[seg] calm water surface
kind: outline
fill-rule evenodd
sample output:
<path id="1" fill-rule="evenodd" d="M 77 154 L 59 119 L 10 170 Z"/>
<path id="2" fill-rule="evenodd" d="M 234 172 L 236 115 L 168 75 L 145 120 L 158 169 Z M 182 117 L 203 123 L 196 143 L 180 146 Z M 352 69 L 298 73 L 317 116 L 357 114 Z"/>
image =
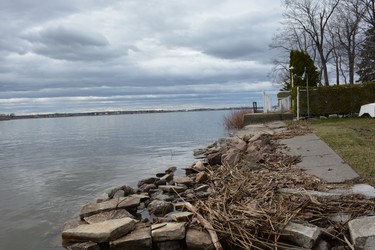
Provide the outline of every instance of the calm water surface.
<path id="1" fill-rule="evenodd" d="M 49 249 L 60 249 L 60 230 L 64 222 L 78 215 L 80 207 L 111 187 L 126 184 L 134 187 L 139 179 L 152 176 L 172 165 L 182 168 L 191 165 L 194 161 L 192 154 L 193 150 L 205 146 L 226 135 L 223 123 L 223 117 L 229 111 L 204 111 L 200 112 L 159 113 L 111 116 L 18 120 L 0 122 L 0 222 L 0 250 Z"/>

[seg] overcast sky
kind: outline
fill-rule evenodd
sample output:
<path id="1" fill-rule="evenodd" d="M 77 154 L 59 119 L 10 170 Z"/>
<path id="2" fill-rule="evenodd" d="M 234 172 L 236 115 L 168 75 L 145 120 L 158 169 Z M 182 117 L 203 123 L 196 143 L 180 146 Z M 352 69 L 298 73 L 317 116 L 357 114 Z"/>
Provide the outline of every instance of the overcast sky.
<path id="1" fill-rule="evenodd" d="M 144 0 L 65 0 L 61 1 L 43 0 L 34 1 L 26 0 L 0 0 L 0 113 L 12 113 L 75 112 L 99 110 L 124 110 L 162 108 L 186 108 L 211 107 L 249 106 L 252 101 L 261 101 L 260 97 L 263 90 L 276 90 L 280 87 L 272 83 L 267 74 L 271 73 L 273 53 L 268 47 L 276 30 L 280 26 L 281 14 L 280 0 L 257 1 L 241 0 Z"/>

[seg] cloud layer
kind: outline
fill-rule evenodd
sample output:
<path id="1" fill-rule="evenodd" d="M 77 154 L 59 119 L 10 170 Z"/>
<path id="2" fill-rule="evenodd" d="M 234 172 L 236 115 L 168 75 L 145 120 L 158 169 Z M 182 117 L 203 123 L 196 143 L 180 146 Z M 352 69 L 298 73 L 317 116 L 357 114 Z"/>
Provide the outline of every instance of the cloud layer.
<path id="1" fill-rule="evenodd" d="M 142 2 L 130 0 L 117 1 L 111 0 L 53 1 L 45 0 L 37 1 L 13 0 L 0 3 L 0 102 L 0 113 L 71 112 L 93 110 L 208 107 L 248 106 L 252 101 L 259 101 L 260 91 L 275 89 L 267 77 L 271 69 L 272 52 L 268 47 L 279 23 L 281 16 L 281 8 L 278 0 L 258 2 L 244 0 L 188 1 L 151 0 Z"/>

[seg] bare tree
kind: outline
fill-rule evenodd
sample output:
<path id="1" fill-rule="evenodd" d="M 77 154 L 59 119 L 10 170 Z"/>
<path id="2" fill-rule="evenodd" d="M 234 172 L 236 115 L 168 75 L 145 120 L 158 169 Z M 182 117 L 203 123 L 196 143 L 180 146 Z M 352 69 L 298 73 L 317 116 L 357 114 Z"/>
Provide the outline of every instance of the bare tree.
<path id="1" fill-rule="evenodd" d="M 365 22 L 371 27 L 369 28 L 375 28 L 375 0 L 360 0 L 360 2 L 362 5 L 364 9 L 364 13 L 363 17 Z"/>
<path id="2" fill-rule="evenodd" d="M 354 77 L 356 69 L 355 70 L 357 56 L 359 49 L 359 47 L 362 42 L 360 25 L 365 12 L 365 8 L 360 4 L 360 0 L 348 0 L 342 1 L 337 9 L 336 18 L 336 23 L 333 29 L 333 32 L 339 43 L 338 49 L 341 49 L 341 54 L 344 58 L 341 62 L 346 64 L 347 71 L 349 75 L 349 83 L 354 85 Z M 342 68 L 342 64 L 340 67 Z"/>
<path id="3" fill-rule="evenodd" d="M 325 85 L 329 85 L 329 81 L 327 65 L 332 48 L 326 48 L 326 35 L 329 23 L 334 12 L 341 0 L 283 0 L 286 10 L 283 15 L 296 30 L 300 30 L 307 34 L 312 41 L 318 55 L 322 70 L 324 82 Z"/>
<path id="4" fill-rule="evenodd" d="M 340 74 L 346 84 L 348 79 L 350 84 L 354 84 L 354 80 L 357 55 L 359 50 L 359 47 L 362 42 L 360 25 L 364 13 L 364 9 L 360 2 L 362 0 L 343 0 L 338 6 L 336 10 L 330 26 L 328 26 L 329 38 L 327 41 L 332 49 L 332 54 L 336 70 L 336 83 L 339 84 L 340 80 Z"/>
<path id="5" fill-rule="evenodd" d="M 302 30 L 290 25 L 286 21 L 283 24 L 283 29 L 277 34 L 273 36 L 272 42 L 269 47 L 272 49 L 276 49 L 280 52 L 278 59 L 273 60 L 274 67 L 272 71 L 272 75 L 275 81 L 284 85 L 288 82 L 290 83 L 290 78 L 289 63 L 290 51 L 292 50 L 307 51 L 315 61 L 316 57 L 316 50 L 313 43 L 308 35 Z"/>

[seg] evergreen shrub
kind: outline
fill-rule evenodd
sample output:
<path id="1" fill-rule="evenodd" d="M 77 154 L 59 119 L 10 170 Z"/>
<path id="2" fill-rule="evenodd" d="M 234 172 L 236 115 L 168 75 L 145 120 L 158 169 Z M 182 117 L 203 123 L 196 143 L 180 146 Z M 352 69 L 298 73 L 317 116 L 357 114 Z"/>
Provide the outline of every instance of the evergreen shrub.
<path id="1" fill-rule="evenodd" d="M 375 83 L 364 83 L 366 84 L 344 85 L 340 85 L 317 87 L 309 88 L 309 96 L 310 116 L 326 116 L 332 114 L 350 115 L 352 116 L 359 113 L 361 106 L 366 104 L 375 102 Z M 300 116 L 307 116 L 307 103 L 306 88 L 300 87 Z M 292 98 L 296 100 L 296 94 L 292 93 Z M 296 115 L 296 106 L 295 104 L 294 109 Z"/>

